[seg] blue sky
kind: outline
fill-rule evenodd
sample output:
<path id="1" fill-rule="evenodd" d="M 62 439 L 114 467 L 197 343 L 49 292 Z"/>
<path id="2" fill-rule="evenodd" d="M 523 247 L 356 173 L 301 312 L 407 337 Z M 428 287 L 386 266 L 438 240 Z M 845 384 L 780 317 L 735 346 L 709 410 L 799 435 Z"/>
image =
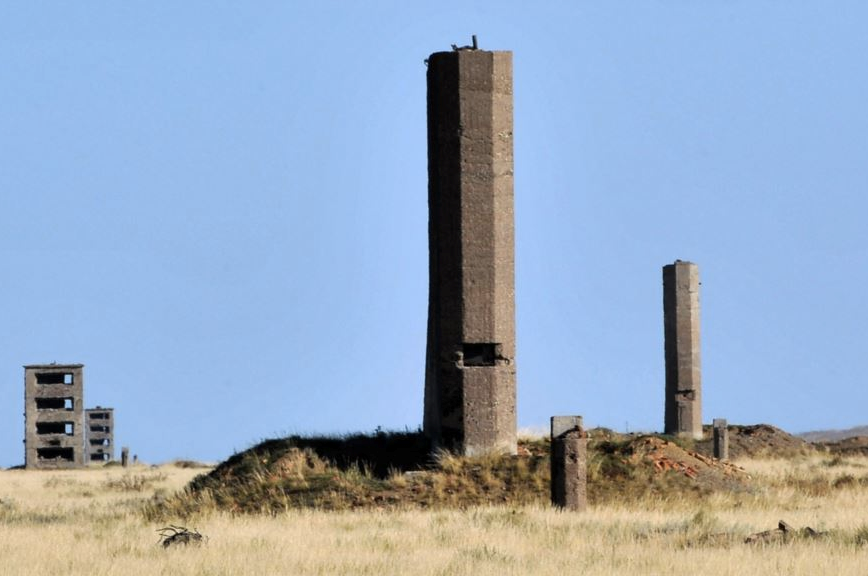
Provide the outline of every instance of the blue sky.
<path id="1" fill-rule="evenodd" d="M 635 430 L 662 429 L 664 377 L 661 267 L 679 258 L 698 263 L 702 282 L 703 421 L 723 416 L 733 423 L 771 423 L 793 432 L 868 423 L 864 354 L 868 340 L 868 236 L 864 224 L 868 178 L 868 5 L 861 1 L 628 2 L 369 2 L 5 2 L 0 5 L 0 331 L 0 466 L 23 462 L 23 363 L 84 362 L 87 404 L 115 407 L 118 441 L 149 462 L 181 457 L 218 460 L 267 436 L 418 427 L 421 423 L 427 304 L 427 208 L 424 58 L 477 35 L 482 48 L 514 51 L 516 254 L 519 427 L 543 427 L 552 414 L 583 414 L 588 424 Z"/>

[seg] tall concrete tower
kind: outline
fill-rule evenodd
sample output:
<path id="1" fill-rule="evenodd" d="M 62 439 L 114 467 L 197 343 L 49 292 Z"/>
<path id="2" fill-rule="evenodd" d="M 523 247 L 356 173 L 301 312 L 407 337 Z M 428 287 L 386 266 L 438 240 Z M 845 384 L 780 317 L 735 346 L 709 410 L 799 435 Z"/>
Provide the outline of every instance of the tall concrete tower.
<path id="1" fill-rule="evenodd" d="M 425 396 L 424 429 L 435 445 L 469 455 L 491 451 L 516 452 L 516 384 L 514 282 L 513 119 L 512 52 L 462 49 L 432 54 L 428 60 L 427 82 L 429 194 L 429 309 Z"/>
<path id="2" fill-rule="evenodd" d="M 675 263 L 663 267 L 663 293 L 664 317 L 666 393 L 664 428 L 666 434 L 686 436 L 698 439 L 702 439 L 701 399 L 700 332 L 699 309 L 699 277 L 697 264 L 676 259 Z"/>

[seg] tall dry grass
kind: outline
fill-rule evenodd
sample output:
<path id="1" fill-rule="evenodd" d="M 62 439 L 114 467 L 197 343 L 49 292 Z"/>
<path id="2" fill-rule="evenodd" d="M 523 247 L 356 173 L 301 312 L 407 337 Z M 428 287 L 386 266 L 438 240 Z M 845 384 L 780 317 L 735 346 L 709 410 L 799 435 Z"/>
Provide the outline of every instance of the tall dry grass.
<path id="1" fill-rule="evenodd" d="M 164 550 L 155 531 L 164 525 L 146 521 L 141 511 L 144 501 L 180 488 L 200 471 L 169 466 L 124 470 L 115 468 L 62 472 L 0 471 L 0 574 L 175 575 L 359 574 L 470 575 L 583 574 L 588 575 L 713 574 L 717 575 L 810 574 L 865 575 L 868 556 L 868 458 L 831 459 L 818 456 L 791 461 L 741 461 L 755 478 L 757 489 L 748 492 L 719 494 L 703 499 L 606 503 L 578 515 L 536 506 L 471 508 L 467 510 L 364 512 L 291 511 L 274 516 L 203 514 L 185 523 L 209 537 L 205 546 Z M 799 528 L 807 525 L 830 532 L 818 540 L 798 539 L 782 545 L 744 545 L 743 540 L 749 533 L 775 527 L 780 518 Z"/>

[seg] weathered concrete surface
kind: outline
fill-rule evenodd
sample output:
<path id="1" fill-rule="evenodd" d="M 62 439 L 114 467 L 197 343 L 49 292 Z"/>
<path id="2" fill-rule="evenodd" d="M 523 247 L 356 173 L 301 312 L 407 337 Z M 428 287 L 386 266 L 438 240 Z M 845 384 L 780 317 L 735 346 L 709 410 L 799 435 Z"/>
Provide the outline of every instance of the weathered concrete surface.
<path id="1" fill-rule="evenodd" d="M 114 412 L 112 408 L 105 408 L 98 406 L 94 408 L 85 410 L 85 418 L 86 428 L 85 432 L 86 460 L 90 462 L 108 462 L 114 460 Z"/>
<path id="2" fill-rule="evenodd" d="M 663 266 L 663 285 L 666 391 L 664 432 L 669 434 L 702 439 L 701 406 L 700 324 L 698 267 L 692 263 L 678 260 L 674 264 Z"/>
<path id="3" fill-rule="evenodd" d="M 554 506 L 572 511 L 581 511 L 587 508 L 587 435 L 582 426 L 582 417 L 552 417 L 551 426 L 552 430 L 551 443 L 551 501 Z"/>
<path id="4" fill-rule="evenodd" d="M 556 438 L 569 431 L 583 427 L 583 417 L 575 415 L 577 416 L 552 416 L 550 422 L 551 426 L 550 435 L 552 439 Z"/>
<path id="5" fill-rule="evenodd" d="M 25 372 L 25 468 L 69 468 L 80 467 L 85 464 L 84 445 L 83 390 L 83 364 L 37 364 L 24 366 Z"/>
<path id="6" fill-rule="evenodd" d="M 713 453 L 714 457 L 720 460 L 729 460 L 729 433 L 726 419 L 713 419 Z"/>
<path id="7" fill-rule="evenodd" d="M 428 60 L 429 249 L 429 307 L 424 420 L 424 430 L 436 446 L 452 449 L 467 455 L 491 451 L 516 452 L 516 374 L 515 353 L 512 56 L 510 52 L 463 50 L 432 54 Z"/>

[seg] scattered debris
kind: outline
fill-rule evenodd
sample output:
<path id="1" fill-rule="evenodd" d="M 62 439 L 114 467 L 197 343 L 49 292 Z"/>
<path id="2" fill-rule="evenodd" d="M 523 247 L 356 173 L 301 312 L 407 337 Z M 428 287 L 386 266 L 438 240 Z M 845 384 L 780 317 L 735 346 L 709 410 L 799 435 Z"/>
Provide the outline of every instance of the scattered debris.
<path id="1" fill-rule="evenodd" d="M 673 442 L 655 436 L 644 436 L 636 439 L 633 443 L 633 456 L 629 459 L 636 463 L 643 461 L 650 462 L 656 472 L 661 473 L 670 471 L 682 474 L 690 479 L 695 480 L 701 475 L 712 470 L 725 477 L 736 477 L 750 479 L 743 468 L 730 463 L 711 458 L 690 450 L 685 450 Z"/>
<path id="2" fill-rule="evenodd" d="M 197 531 L 180 526 L 169 525 L 169 526 L 157 530 L 161 538 L 160 542 L 165 549 L 177 545 L 200 545 L 208 540 L 207 538 Z"/>
<path id="3" fill-rule="evenodd" d="M 824 536 L 827 533 L 817 531 L 810 527 L 805 527 L 801 529 L 797 530 L 782 520 L 778 524 L 778 528 L 776 529 L 759 532 L 750 535 L 743 541 L 747 544 L 769 544 L 789 542 L 796 538 L 811 539 Z"/>
<path id="4" fill-rule="evenodd" d="M 472 45 L 459 46 L 455 44 L 451 44 L 453 51 L 468 51 L 466 50 L 474 51 L 478 50 L 478 44 L 476 35 L 472 35 Z"/>

